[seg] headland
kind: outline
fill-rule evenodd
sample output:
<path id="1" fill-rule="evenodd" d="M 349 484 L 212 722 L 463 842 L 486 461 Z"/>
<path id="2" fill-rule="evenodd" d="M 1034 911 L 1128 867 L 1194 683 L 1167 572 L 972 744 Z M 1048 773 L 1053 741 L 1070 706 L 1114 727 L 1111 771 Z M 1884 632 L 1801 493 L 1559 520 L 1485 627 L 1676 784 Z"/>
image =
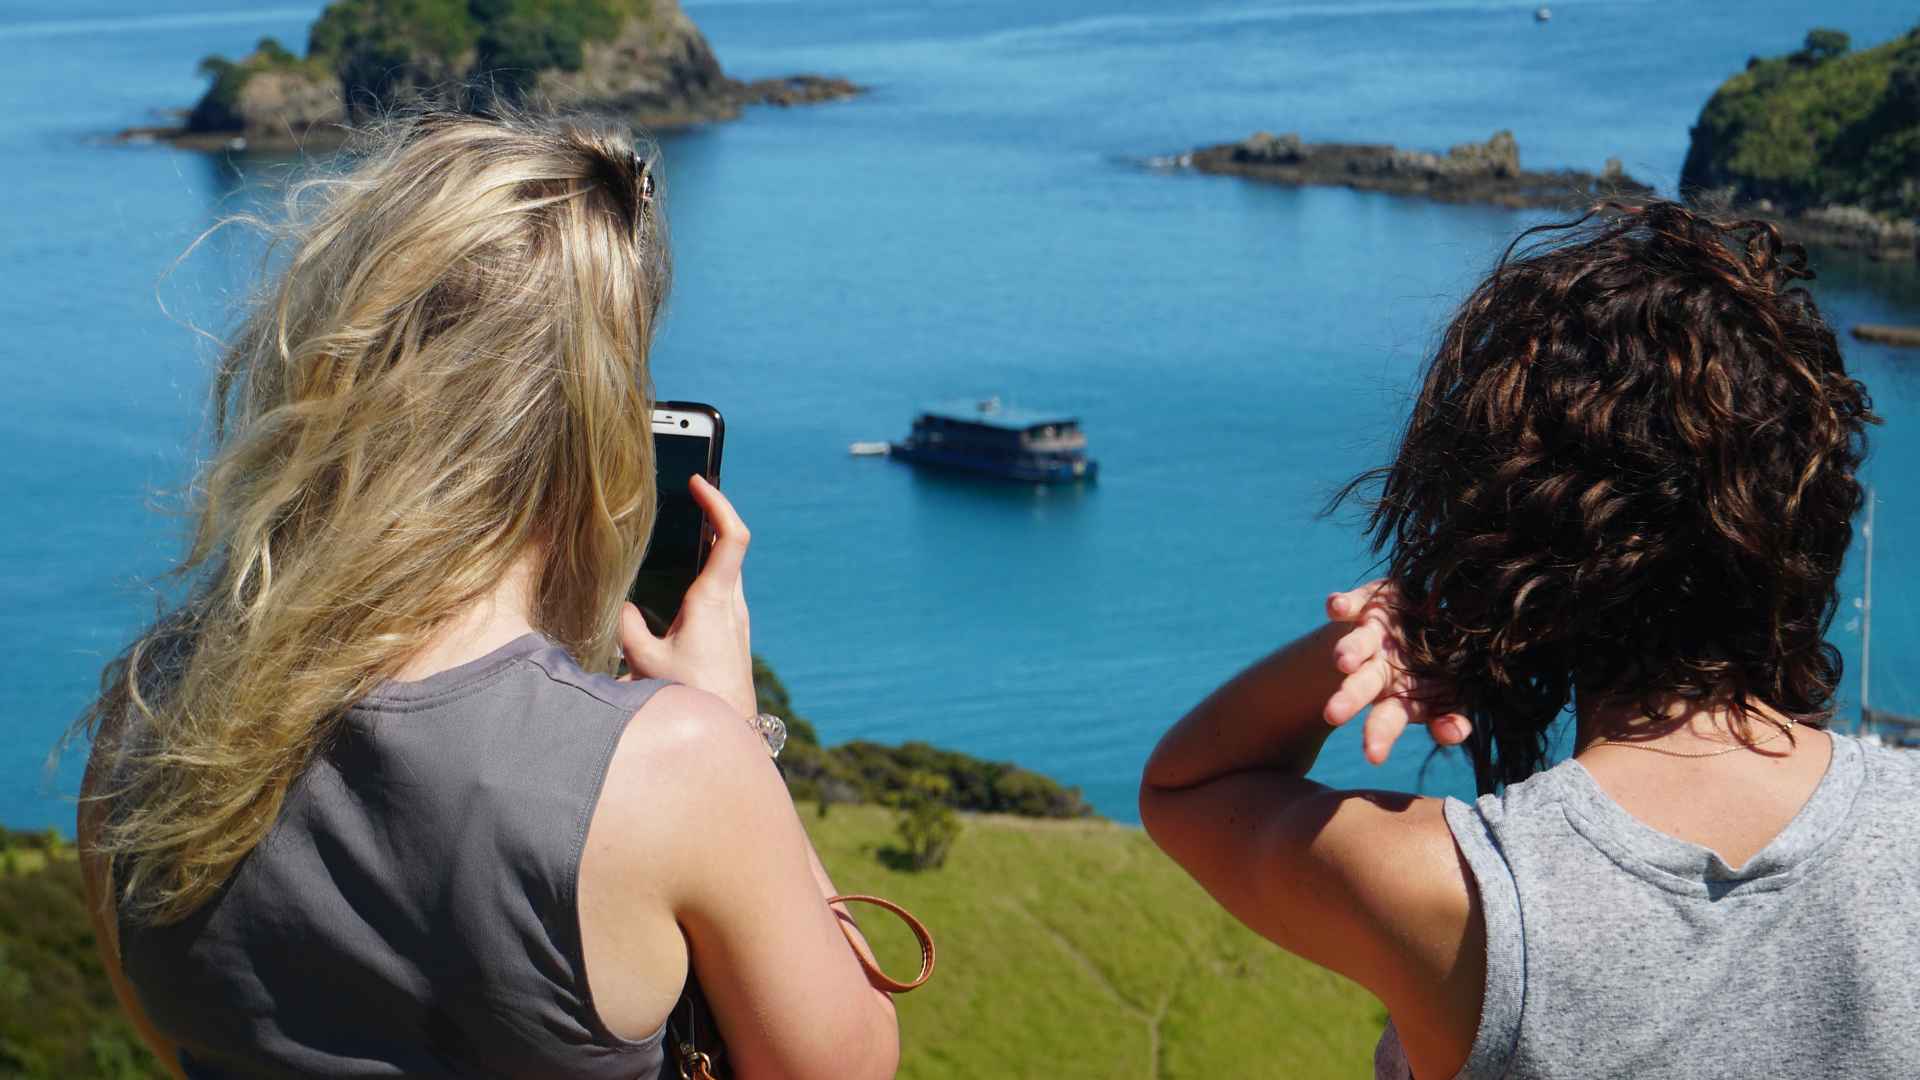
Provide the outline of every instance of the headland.
<path id="1" fill-rule="evenodd" d="M 1771 58 L 1754 57 L 1711 96 L 1691 130 L 1689 149 L 1680 179 L 1682 190 L 1695 202 L 1774 220 L 1790 238 L 1806 244 L 1860 250 L 1878 259 L 1911 260 L 1920 252 L 1920 186 L 1914 179 L 1920 168 L 1920 28 L 1880 45 L 1855 52 L 1847 33 L 1815 28 L 1798 51 Z"/>

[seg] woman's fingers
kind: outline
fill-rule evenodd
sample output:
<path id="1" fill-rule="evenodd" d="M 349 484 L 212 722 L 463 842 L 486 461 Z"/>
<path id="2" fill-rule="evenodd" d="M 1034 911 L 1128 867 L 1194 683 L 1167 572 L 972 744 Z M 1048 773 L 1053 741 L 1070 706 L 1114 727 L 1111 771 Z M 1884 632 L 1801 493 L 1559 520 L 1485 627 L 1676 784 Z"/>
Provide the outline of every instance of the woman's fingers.
<path id="1" fill-rule="evenodd" d="M 1397 696 L 1378 701 L 1369 713 L 1363 729 L 1363 754 L 1371 764 L 1380 765 L 1386 761 L 1393 747 L 1412 719 L 1408 702 Z"/>
<path id="2" fill-rule="evenodd" d="M 689 479 L 689 491 L 713 530 L 714 540 L 700 574 L 691 583 L 674 622 L 663 637 L 655 637 L 640 627 L 630 634 L 623 611 L 623 647 L 628 653 L 630 668 L 643 675 L 672 679 L 717 695 L 744 715 L 754 714 L 757 696 L 752 681 L 750 630 L 741 569 L 749 541 L 748 530 L 728 499 L 703 477 L 697 475 Z"/>
<path id="3" fill-rule="evenodd" d="M 1386 640 L 1385 627 L 1376 622 L 1369 621 L 1361 624 L 1338 640 L 1334 646 L 1335 666 L 1344 674 L 1352 675 L 1370 658 L 1381 653 Z"/>
<path id="4" fill-rule="evenodd" d="M 1326 605 L 1328 617 L 1334 621 L 1352 622 L 1359 620 L 1375 597 L 1387 584 L 1387 579 L 1381 577 L 1350 590 L 1332 593 L 1329 597 Z"/>
<path id="5" fill-rule="evenodd" d="M 1323 715 L 1329 724 L 1342 725 L 1381 697 L 1389 682 L 1391 671 L 1384 658 L 1377 655 L 1367 661 L 1356 671 L 1346 677 L 1339 688 L 1328 700 Z"/>
<path id="6" fill-rule="evenodd" d="M 630 602 L 623 604 L 617 624 L 617 638 L 619 647 L 628 667 L 628 678 L 638 677 L 650 669 L 652 659 L 656 656 L 663 643 L 646 624 L 645 619 L 635 605 Z"/>
<path id="7" fill-rule="evenodd" d="M 1465 742 L 1472 732 L 1471 721 L 1461 713 L 1448 713 L 1428 723 L 1429 732 L 1436 744 L 1443 746 L 1454 746 Z"/>
<path id="8" fill-rule="evenodd" d="M 714 532 L 714 540 L 701 573 L 691 588 L 715 588 L 715 596 L 728 597 L 734 593 L 734 579 L 738 577 L 750 542 L 750 531 L 724 494 L 702 476 L 695 474 L 689 481 L 690 493 L 705 515 Z"/>

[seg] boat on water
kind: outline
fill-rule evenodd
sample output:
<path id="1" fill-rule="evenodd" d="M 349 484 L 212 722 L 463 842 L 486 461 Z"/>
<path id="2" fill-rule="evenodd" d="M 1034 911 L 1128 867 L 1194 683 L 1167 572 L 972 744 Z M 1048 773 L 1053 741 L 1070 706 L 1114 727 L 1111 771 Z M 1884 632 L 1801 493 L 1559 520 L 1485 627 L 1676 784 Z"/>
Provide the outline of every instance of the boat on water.
<path id="1" fill-rule="evenodd" d="M 1097 477 L 1098 464 L 1086 456 L 1086 438 L 1077 417 L 1063 413 L 1004 406 L 997 397 L 975 402 L 946 403 L 924 409 L 915 420 L 907 437 L 891 445 L 891 457 L 912 464 L 965 471 L 1011 481 L 1042 484 L 1092 481 Z"/>
<path id="2" fill-rule="evenodd" d="M 1550 21 L 1552 17 L 1552 13 L 1550 8 L 1546 6 L 1541 6 L 1535 11 L 1534 16 L 1537 22 L 1544 23 Z"/>

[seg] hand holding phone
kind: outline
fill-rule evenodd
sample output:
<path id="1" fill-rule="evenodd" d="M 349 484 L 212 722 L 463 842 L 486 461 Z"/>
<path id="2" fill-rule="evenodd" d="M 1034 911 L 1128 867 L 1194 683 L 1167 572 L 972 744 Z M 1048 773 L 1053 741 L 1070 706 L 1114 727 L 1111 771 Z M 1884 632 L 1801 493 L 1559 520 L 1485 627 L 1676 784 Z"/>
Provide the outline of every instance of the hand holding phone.
<path id="1" fill-rule="evenodd" d="M 619 638 L 630 671 L 642 676 L 670 679 L 717 695 L 744 717 L 757 713 L 757 698 L 753 682 L 750 625 L 741 568 L 750 540 L 748 530 L 725 496 L 701 477 L 690 481 L 694 499 L 713 524 L 714 542 L 704 567 L 688 589 L 677 617 L 663 635 L 655 635 L 632 603 L 623 607 Z"/>
<path id="2" fill-rule="evenodd" d="M 750 626 L 741 568 L 751 538 L 746 525 L 709 476 L 718 474 L 719 413 L 706 406 L 693 406 L 711 414 L 713 434 L 708 448 L 668 443 L 659 458 L 662 486 L 658 493 L 662 509 L 648 555 L 621 616 L 619 639 L 629 670 L 638 675 L 670 679 L 717 695 L 744 717 L 758 712 L 752 673 Z M 673 438 L 701 439 L 693 433 L 700 426 L 685 403 L 662 403 L 655 415 L 656 447 Z M 672 527 L 676 533 L 662 548 L 662 529 Z M 643 600 L 656 606 L 646 614 L 635 604 Z M 669 506 L 684 499 L 669 521 Z"/>
<path id="3" fill-rule="evenodd" d="M 657 403 L 652 416 L 656 469 L 657 514 L 644 561 L 630 589 L 629 598 L 640 610 L 653 634 L 664 635 L 674 623 L 686 593 L 700 571 L 707 555 L 711 534 L 707 516 L 695 501 L 689 481 L 697 475 L 717 487 L 725 432 L 723 419 L 713 406 L 691 402 L 670 401 Z"/>

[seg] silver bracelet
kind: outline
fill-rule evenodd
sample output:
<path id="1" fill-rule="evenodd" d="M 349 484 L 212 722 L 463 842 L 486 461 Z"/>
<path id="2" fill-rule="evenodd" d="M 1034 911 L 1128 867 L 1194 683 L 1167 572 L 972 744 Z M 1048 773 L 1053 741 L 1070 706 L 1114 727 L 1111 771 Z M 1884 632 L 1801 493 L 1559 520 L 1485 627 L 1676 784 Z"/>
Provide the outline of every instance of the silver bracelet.
<path id="1" fill-rule="evenodd" d="M 766 744 L 770 757 L 776 760 L 787 742 L 787 731 L 785 723 L 777 716 L 767 713 L 760 713 L 747 719 L 748 725 L 762 737 Z"/>

